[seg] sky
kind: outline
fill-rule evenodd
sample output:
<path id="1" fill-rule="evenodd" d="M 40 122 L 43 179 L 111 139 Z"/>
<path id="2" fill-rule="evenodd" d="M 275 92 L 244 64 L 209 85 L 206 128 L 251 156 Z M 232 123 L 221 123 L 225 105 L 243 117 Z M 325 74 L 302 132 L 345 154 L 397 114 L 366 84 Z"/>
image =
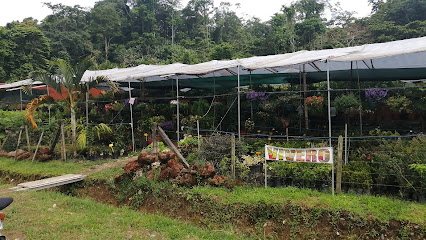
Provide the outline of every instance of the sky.
<path id="1" fill-rule="evenodd" d="M 51 14 L 51 11 L 45 6 L 43 6 L 43 2 L 49 2 L 53 4 L 61 3 L 70 6 L 78 5 L 89 8 L 93 7 L 98 0 L 20 0 L 2 0 L 0 4 L 0 26 L 4 26 L 8 23 L 16 20 L 21 21 L 25 18 L 32 17 L 40 21 L 47 15 Z M 241 17 L 247 19 L 254 16 L 259 18 L 263 21 L 269 20 L 273 14 L 279 12 L 282 5 L 290 5 L 293 0 L 265 0 L 261 1 L 257 0 L 214 0 L 215 6 L 219 6 L 220 2 L 225 1 L 229 2 L 232 4 L 240 3 L 240 8 L 235 10 L 239 15 Z M 356 17 L 363 17 L 368 15 L 371 10 L 367 0 L 340 0 L 341 6 L 344 10 L 357 12 Z M 185 6 L 189 0 L 182 0 L 182 5 Z M 335 3 L 339 0 L 331 0 L 332 3 Z"/>

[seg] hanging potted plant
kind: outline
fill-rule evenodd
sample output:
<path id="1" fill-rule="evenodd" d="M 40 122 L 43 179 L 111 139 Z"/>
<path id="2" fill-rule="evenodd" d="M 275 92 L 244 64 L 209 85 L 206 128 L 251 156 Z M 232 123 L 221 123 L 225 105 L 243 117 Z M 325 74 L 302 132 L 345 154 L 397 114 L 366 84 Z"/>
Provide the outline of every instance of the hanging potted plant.
<path id="1" fill-rule="evenodd" d="M 308 108 L 309 112 L 313 114 L 314 115 L 321 115 L 323 111 L 324 98 L 320 96 L 312 96 L 306 98 L 305 103 Z"/>

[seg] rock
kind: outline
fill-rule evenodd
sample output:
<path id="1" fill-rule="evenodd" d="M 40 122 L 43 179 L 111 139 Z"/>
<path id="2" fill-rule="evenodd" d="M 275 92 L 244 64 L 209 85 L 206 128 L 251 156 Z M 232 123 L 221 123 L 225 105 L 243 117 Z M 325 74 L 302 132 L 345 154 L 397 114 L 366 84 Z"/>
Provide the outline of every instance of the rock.
<path id="1" fill-rule="evenodd" d="M 182 168 L 183 170 L 183 165 L 172 159 L 167 162 L 167 164 L 163 165 L 162 164 L 162 169 L 160 173 L 159 180 L 162 181 L 178 177 L 180 175 Z"/>
<path id="2" fill-rule="evenodd" d="M 123 168 L 123 170 L 127 173 L 131 173 L 136 171 L 142 167 L 141 163 L 138 161 L 133 161 L 128 163 Z"/>
<path id="3" fill-rule="evenodd" d="M 18 156 L 24 153 L 25 153 L 25 151 L 21 149 L 18 149 L 18 150 L 10 152 L 6 155 L 8 156 L 6 157 L 15 158 L 15 156 Z"/>
<path id="4" fill-rule="evenodd" d="M 174 178 L 178 176 L 179 176 L 180 173 L 183 168 L 184 168 L 183 165 L 175 160 L 174 161 L 173 159 L 168 161 L 167 165 L 171 170 L 171 176 Z"/>
<path id="5" fill-rule="evenodd" d="M 22 160 L 30 158 L 32 155 L 33 154 L 29 152 L 25 152 L 16 157 L 17 160 Z"/>
<path id="6" fill-rule="evenodd" d="M 168 180 L 172 178 L 171 175 L 171 169 L 169 168 L 165 168 L 161 170 L 158 180 L 161 181 L 163 181 Z"/>
<path id="7" fill-rule="evenodd" d="M 51 160 L 52 158 L 52 156 L 48 154 L 37 154 L 36 157 L 36 159 L 40 161 L 44 161 Z"/>
<path id="8" fill-rule="evenodd" d="M 0 150 L 0 156 L 5 157 L 9 156 L 8 155 L 8 153 L 2 150 Z"/>
<path id="9" fill-rule="evenodd" d="M 166 162 L 171 159 L 169 157 L 169 154 L 166 153 L 162 153 L 158 155 L 159 160 L 162 162 L 168 163 Z"/>
<path id="10" fill-rule="evenodd" d="M 146 152 L 142 152 L 138 157 L 138 160 L 137 160 L 140 164 L 145 165 L 149 165 L 155 162 L 156 161 L 156 157 L 152 155 L 150 155 Z"/>
<path id="11" fill-rule="evenodd" d="M 50 149 L 45 147 L 41 147 L 43 148 L 39 148 L 38 152 L 42 154 L 49 154 L 50 153 Z"/>
<path id="12" fill-rule="evenodd" d="M 204 167 L 200 169 L 199 174 L 204 177 L 207 177 L 205 178 L 211 177 L 215 175 L 215 169 L 212 163 L 206 163 Z"/>
<path id="13" fill-rule="evenodd" d="M 227 181 L 227 177 L 218 175 L 214 176 L 210 181 L 210 184 L 214 186 L 223 186 L 226 181 Z"/>
<path id="14" fill-rule="evenodd" d="M 197 185 L 197 181 L 196 176 L 195 176 L 191 174 L 184 174 L 179 180 L 178 184 L 183 186 L 190 187 Z"/>

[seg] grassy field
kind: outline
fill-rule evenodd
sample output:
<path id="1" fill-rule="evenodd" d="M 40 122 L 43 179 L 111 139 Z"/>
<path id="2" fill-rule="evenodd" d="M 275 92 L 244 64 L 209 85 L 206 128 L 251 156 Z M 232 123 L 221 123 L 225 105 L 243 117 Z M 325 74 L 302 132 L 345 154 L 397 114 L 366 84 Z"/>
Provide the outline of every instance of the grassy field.
<path id="1" fill-rule="evenodd" d="M 150 214 L 145 214 L 125 208 L 117 208 L 100 204 L 88 199 L 80 199 L 67 196 L 54 192 L 16 192 L 11 195 L 16 200 L 4 212 L 8 215 L 4 222 L 5 228 L 2 232 L 10 239 L 86 239 L 191 239 L 240 239 L 242 238 L 230 232 L 216 231 L 211 231 L 164 217 Z"/>
<path id="2" fill-rule="evenodd" d="M 83 170 L 112 160 L 110 159 L 94 161 L 82 161 L 70 160 L 66 161 L 54 160 L 46 162 L 41 162 L 28 160 L 16 161 L 11 158 L 0 157 L 0 170 L 19 174 L 28 176 L 29 175 L 57 176 L 59 175 L 68 174 L 78 173 Z"/>
<path id="3" fill-rule="evenodd" d="M 227 203 L 260 203 L 258 202 L 285 204 L 289 202 L 306 207 L 317 207 L 328 208 L 334 210 L 345 210 L 363 216 L 371 216 L 380 221 L 388 222 L 390 220 L 402 220 L 422 224 L 426 224 L 426 204 L 416 203 L 385 197 L 349 194 L 340 194 L 333 197 L 331 194 L 318 192 L 308 189 L 300 189 L 292 187 L 280 188 L 259 188 L 237 187 L 232 190 L 221 188 L 205 187 L 196 187 L 187 191 L 193 193 L 197 193 L 213 197 Z"/>
<path id="4" fill-rule="evenodd" d="M 205 186 L 201 186 L 191 189 L 181 188 L 181 191 L 208 196 L 212 196 L 216 199 L 225 203 L 256 203 L 260 202 L 284 204 L 290 201 L 291 203 L 306 207 L 310 207 L 319 206 L 323 208 L 328 208 L 332 210 L 345 210 L 361 216 L 371 216 L 380 221 L 401 220 L 422 224 L 426 223 L 426 204 L 415 203 L 392 198 L 350 194 L 340 194 L 334 197 L 327 193 L 323 193 L 307 189 L 300 189 L 291 187 L 285 188 L 267 188 L 237 187 L 231 190 L 223 188 L 217 188 Z M 86 161 L 80 162 L 70 162 L 52 161 L 44 163 L 25 161 L 16 161 L 6 158 L 0 158 L 0 170 L 26 175 L 32 174 L 51 175 L 58 175 L 70 173 L 77 173 L 83 170 L 108 161 L 108 160 L 93 162 Z M 120 166 L 114 166 L 114 167 L 89 175 L 89 179 L 107 180 L 111 179 L 118 174 L 124 173 Z"/>

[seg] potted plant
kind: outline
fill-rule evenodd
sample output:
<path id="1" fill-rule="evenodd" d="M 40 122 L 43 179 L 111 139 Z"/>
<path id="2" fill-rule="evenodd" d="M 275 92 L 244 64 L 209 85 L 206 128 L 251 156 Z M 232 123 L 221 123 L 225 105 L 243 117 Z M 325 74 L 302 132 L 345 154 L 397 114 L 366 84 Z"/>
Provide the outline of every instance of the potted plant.
<path id="1" fill-rule="evenodd" d="M 319 115 L 322 114 L 323 110 L 323 108 L 324 98 L 320 96 L 310 96 L 312 97 L 308 97 L 305 99 L 305 103 L 309 110 L 309 111 L 315 115 Z"/>

